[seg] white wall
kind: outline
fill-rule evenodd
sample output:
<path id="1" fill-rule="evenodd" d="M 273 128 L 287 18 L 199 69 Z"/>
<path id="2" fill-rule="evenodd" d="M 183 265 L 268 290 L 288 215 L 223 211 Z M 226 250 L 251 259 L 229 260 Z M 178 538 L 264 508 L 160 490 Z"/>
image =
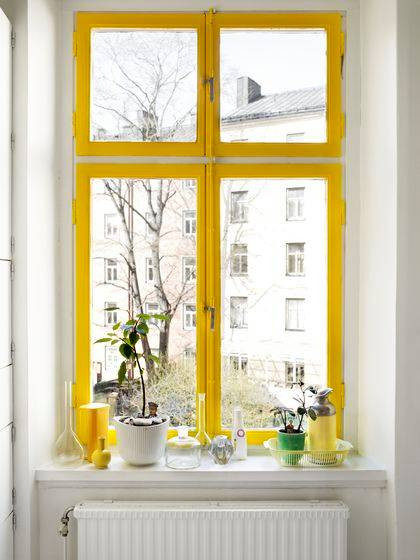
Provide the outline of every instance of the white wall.
<path id="1" fill-rule="evenodd" d="M 49 459 L 51 446 L 56 434 L 56 289 L 56 252 L 58 234 L 55 219 L 55 195 L 57 191 L 55 109 L 56 4 L 55 0 L 14 0 L 5 7 L 18 37 L 14 54 L 14 91 L 13 126 L 16 137 L 16 144 L 13 160 L 12 224 L 15 237 L 15 278 L 13 286 L 13 335 L 16 346 L 14 374 L 14 395 L 16 436 L 15 453 L 15 484 L 17 491 L 17 531 L 15 537 L 16 558 L 26 560 L 37 554 L 39 535 L 37 512 L 37 496 L 33 476 L 34 467 Z"/>
<path id="2" fill-rule="evenodd" d="M 397 339 L 396 358 L 396 406 L 395 427 L 396 433 L 395 478 L 397 531 L 397 560 L 410 560 L 419 556 L 420 545 L 420 533 L 418 529 L 418 512 L 420 500 L 420 453 L 418 427 L 418 395 L 420 332 L 420 302 L 419 297 L 420 275 L 420 260 L 418 256 L 420 231 L 419 219 L 420 213 L 420 62 L 420 2 L 413 0 L 400 0 L 398 4 L 398 71 L 397 75 L 398 123 L 398 188 L 397 211 L 397 305 L 396 328 Z"/>
<path id="3" fill-rule="evenodd" d="M 397 44 L 396 25 L 396 0 L 366 0 L 361 3 L 361 147 L 360 240 L 359 349 L 359 446 L 361 453 L 371 457 L 385 466 L 389 476 L 386 509 L 388 520 L 389 557 L 394 559 L 395 539 L 394 525 L 395 417 L 396 302 L 397 166 L 396 118 L 397 86 L 396 61 Z"/>

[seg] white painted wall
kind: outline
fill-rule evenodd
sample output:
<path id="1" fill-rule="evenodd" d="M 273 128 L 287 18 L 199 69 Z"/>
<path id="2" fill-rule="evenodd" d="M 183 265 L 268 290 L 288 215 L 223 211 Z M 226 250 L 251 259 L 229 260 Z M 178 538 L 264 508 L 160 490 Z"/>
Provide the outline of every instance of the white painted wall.
<path id="1" fill-rule="evenodd" d="M 17 531 L 15 537 L 17 559 L 28 560 L 37 554 L 39 535 L 37 520 L 37 496 L 34 485 L 33 468 L 51 456 L 50 450 L 56 434 L 56 302 L 56 251 L 58 235 L 55 219 L 55 195 L 57 191 L 55 97 L 56 15 L 57 3 L 53 0 L 15 0 L 7 3 L 5 7 L 16 32 L 17 42 L 14 54 L 14 70 L 13 83 L 14 91 L 13 126 L 16 137 L 16 145 L 13 160 L 12 226 L 15 234 L 16 246 L 14 257 L 16 272 L 12 296 L 14 315 L 13 335 L 16 346 L 15 369 L 15 421 L 17 437 L 15 448 L 15 485 L 17 489 Z"/>
<path id="2" fill-rule="evenodd" d="M 396 363 L 395 468 L 395 480 L 397 535 L 397 560 L 410 560 L 418 556 L 420 548 L 420 534 L 417 529 L 420 498 L 420 453 L 418 427 L 417 383 L 419 375 L 418 352 L 420 345 L 420 302 L 418 294 L 420 283 L 420 261 L 418 257 L 420 201 L 420 48 L 420 3 L 416 0 L 399 0 L 398 5 L 398 38 L 397 97 L 398 105 L 397 124 L 398 146 L 397 249 Z"/>

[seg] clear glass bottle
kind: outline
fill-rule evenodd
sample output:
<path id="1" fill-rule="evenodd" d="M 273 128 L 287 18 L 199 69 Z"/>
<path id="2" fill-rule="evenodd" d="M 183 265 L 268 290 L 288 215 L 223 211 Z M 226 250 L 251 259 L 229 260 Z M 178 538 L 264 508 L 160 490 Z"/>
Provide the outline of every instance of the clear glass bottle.
<path id="1" fill-rule="evenodd" d="M 166 447 L 166 451 L 165 455 L 166 461 L 166 465 L 170 468 L 182 470 L 196 468 L 200 466 L 201 456 L 201 446 L 197 439 L 188 435 L 188 426 L 181 426 L 177 428 L 178 432 L 178 435 L 168 440 Z"/>
<path id="2" fill-rule="evenodd" d="M 59 465 L 65 467 L 77 467 L 83 463 L 84 455 L 84 451 L 82 446 L 72 428 L 72 385 L 71 381 L 66 381 L 64 388 L 64 403 L 65 425 L 64 430 L 56 441 L 55 445 L 54 462 Z"/>
<path id="3" fill-rule="evenodd" d="M 198 428 L 196 438 L 200 443 L 203 450 L 209 450 L 211 444 L 211 440 L 209 436 L 206 431 L 206 408 L 205 393 L 198 393 Z"/>

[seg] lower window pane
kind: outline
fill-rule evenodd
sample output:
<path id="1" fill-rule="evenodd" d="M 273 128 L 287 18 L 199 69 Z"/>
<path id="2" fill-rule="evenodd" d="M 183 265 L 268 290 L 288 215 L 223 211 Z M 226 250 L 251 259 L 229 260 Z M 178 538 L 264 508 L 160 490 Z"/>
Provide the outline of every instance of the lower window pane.
<path id="1" fill-rule="evenodd" d="M 130 402 L 139 403 L 141 399 L 140 389 L 130 398 L 118 385 L 118 370 L 123 359 L 118 348 L 119 344 L 113 345 L 109 342 L 94 344 L 95 340 L 106 337 L 116 322 L 125 322 L 138 313 L 167 315 L 169 321 L 153 318 L 149 320 L 149 331 L 143 342 L 143 351 L 159 357 L 159 364 L 143 361 L 147 380 L 147 400 L 158 403 L 160 411 L 170 414 L 172 425 L 185 424 L 195 426 L 196 351 L 196 181 L 192 179 L 109 179 L 93 179 L 91 186 L 91 329 L 92 388 L 95 401 L 108 402 L 111 406 L 111 415 L 127 413 Z"/>
<path id="2" fill-rule="evenodd" d="M 222 347 L 222 424 L 226 427 L 231 426 L 233 406 L 239 405 L 243 407 L 247 428 L 268 428 L 273 426 L 273 417 L 269 410 L 281 403 L 294 407 L 292 392 L 293 383 L 325 385 L 327 378 L 327 221 L 326 184 L 322 179 L 224 179 L 221 184 L 221 269 L 222 319 L 221 329 Z"/>

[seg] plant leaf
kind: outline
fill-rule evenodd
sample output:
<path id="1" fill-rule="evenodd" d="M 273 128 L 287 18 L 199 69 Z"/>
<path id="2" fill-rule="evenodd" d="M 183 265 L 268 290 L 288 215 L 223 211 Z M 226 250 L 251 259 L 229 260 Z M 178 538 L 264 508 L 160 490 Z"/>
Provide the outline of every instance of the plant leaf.
<path id="1" fill-rule="evenodd" d="M 119 339 L 115 339 L 111 341 L 111 345 L 114 345 L 118 343 L 119 341 L 120 343 Z"/>
<path id="2" fill-rule="evenodd" d="M 160 361 L 159 357 L 156 356 L 152 354 L 150 354 L 149 357 L 152 361 L 158 364 L 160 363 Z"/>
<path id="3" fill-rule="evenodd" d="M 315 420 L 317 419 L 317 415 L 314 409 L 310 408 L 309 408 L 307 412 L 308 412 L 309 417 L 313 420 Z"/>
<path id="4" fill-rule="evenodd" d="M 129 359 L 132 355 L 133 354 L 131 346 L 128 344 L 124 343 L 120 345 L 119 350 L 122 355 L 127 359 Z"/>
<path id="5" fill-rule="evenodd" d="M 121 322 L 116 323 L 113 327 L 114 332 L 115 331 L 118 330 L 121 324 Z"/>
<path id="6" fill-rule="evenodd" d="M 135 324 L 137 322 L 134 320 L 130 320 L 126 321 L 125 325 L 127 326 L 131 326 Z"/>
<path id="7" fill-rule="evenodd" d="M 118 371 L 118 382 L 120 386 L 124 381 L 126 377 L 126 373 L 127 369 L 126 368 L 126 362 L 124 361 L 122 361 L 120 367 Z"/>
<path id="8" fill-rule="evenodd" d="M 170 320 L 170 317 L 168 315 L 160 314 L 155 314 L 151 315 L 151 318 L 158 320 L 161 320 L 166 321 Z"/>
<path id="9" fill-rule="evenodd" d="M 132 346 L 135 346 L 139 339 L 140 338 L 138 333 L 134 331 L 131 331 L 129 335 L 129 340 Z"/>
<path id="10" fill-rule="evenodd" d="M 94 342 L 95 344 L 97 343 L 101 343 L 108 342 L 112 339 L 110 338 L 107 337 L 99 339 Z"/>

